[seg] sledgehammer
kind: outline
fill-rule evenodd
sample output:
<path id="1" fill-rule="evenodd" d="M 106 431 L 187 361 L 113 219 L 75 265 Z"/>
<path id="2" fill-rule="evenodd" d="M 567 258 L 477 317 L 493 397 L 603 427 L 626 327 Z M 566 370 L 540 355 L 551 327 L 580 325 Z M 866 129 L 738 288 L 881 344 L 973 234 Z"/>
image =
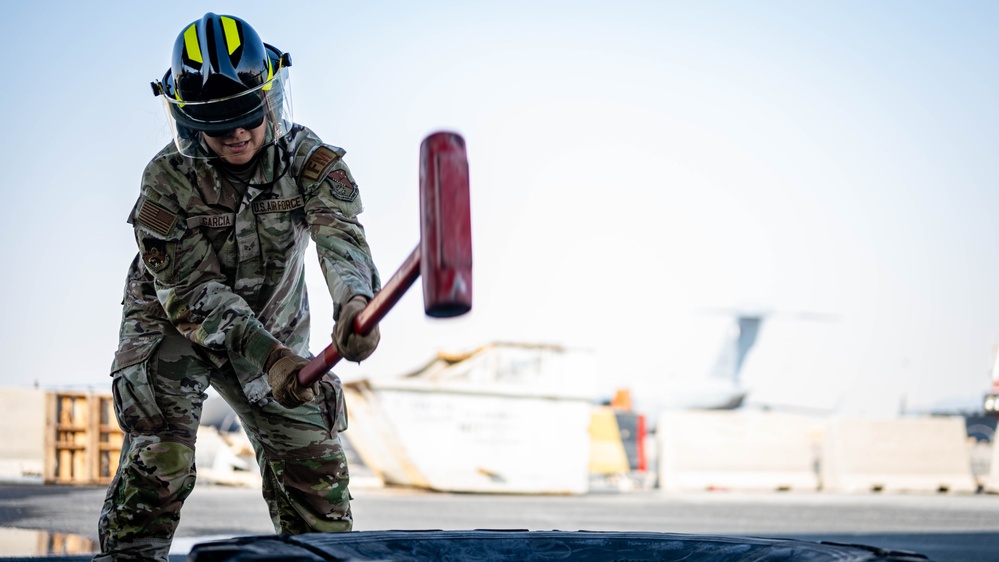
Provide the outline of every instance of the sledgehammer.
<path id="1" fill-rule="evenodd" d="M 422 275 L 425 313 L 432 317 L 445 318 L 464 314 L 470 310 L 472 295 L 472 260 L 468 166 L 464 140 L 460 135 L 450 132 L 437 132 L 426 137 L 421 144 L 419 183 L 421 240 L 399 269 L 354 320 L 354 333 L 367 334 L 401 298 L 418 277 Z M 332 343 L 298 373 L 298 383 L 309 387 L 342 358 Z"/>

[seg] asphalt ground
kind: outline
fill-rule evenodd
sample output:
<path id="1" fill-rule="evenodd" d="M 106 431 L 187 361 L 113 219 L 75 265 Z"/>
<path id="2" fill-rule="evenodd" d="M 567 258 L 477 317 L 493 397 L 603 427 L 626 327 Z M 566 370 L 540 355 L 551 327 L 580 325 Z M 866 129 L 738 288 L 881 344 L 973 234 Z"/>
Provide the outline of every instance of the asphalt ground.
<path id="1" fill-rule="evenodd" d="M 352 489 L 355 530 L 459 530 L 484 529 L 644 531 L 843 542 L 919 552 L 938 562 L 982 562 L 999 560 L 999 494 L 871 494 L 843 495 L 793 492 L 760 494 L 717 492 L 666 494 L 653 490 L 571 496 L 538 496 L 451 494 L 402 489 L 356 487 Z M 62 560 L 87 560 L 96 547 L 96 523 L 105 493 L 103 488 L 29 485 L 0 485 L 0 557 Z M 199 485 L 186 503 L 170 559 L 181 560 L 194 544 L 231 537 L 274 534 L 258 489 Z M 37 552 L 26 552 L 34 543 Z"/>

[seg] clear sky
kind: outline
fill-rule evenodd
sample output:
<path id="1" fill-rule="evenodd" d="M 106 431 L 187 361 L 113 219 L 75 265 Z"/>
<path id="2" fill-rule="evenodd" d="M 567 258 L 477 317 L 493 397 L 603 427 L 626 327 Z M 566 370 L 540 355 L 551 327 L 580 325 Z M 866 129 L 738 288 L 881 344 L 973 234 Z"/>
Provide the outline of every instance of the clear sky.
<path id="1" fill-rule="evenodd" d="M 423 2 L 28 2 L 5 5 L 1 26 L 8 71 L 0 96 L 4 124 L 0 261 L 3 265 L 0 385 L 109 389 L 108 370 L 116 344 L 124 274 L 136 248 L 126 218 L 134 202 L 142 168 L 170 138 L 163 110 L 148 85 L 167 70 L 174 37 L 207 10 L 244 17 L 269 42 L 291 53 L 295 119 L 345 150 L 367 209 L 363 216 L 377 265 L 387 279 L 418 241 L 418 150 L 423 136 L 438 129 L 456 130 L 466 138 L 471 172 L 476 301 L 471 315 L 450 321 L 425 319 L 417 286 L 382 324 L 382 345 L 370 361 L 337 369 L 343 377 L 389 377 L 417 368 L 439 350 L 467 350 L 492 341 L 556 343 L 591 352 L 603 395 L 627 386 L 642 407 L 656 408 L 674 388 L 692 385 L 709 369 L 728 323 L 719 309 L 773 310 L 747 363 L 744 381 L 758 402 L 882 415 L 947 402 L 978 402 L 988 386 L 992 350 L 999 342 L 999 108 L 999 2 L 841 1 L 550 1 L 468 2 L 433 0 Z M 331 307 L 313 258 L 309 258 L 315 352 L 329 342 Z"/>

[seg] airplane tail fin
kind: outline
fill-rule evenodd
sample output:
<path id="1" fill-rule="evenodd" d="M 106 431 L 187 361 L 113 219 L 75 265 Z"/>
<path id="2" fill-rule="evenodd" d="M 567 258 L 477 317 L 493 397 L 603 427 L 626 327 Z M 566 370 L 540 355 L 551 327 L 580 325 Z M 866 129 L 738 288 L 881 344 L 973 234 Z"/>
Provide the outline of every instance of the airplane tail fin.
<path id="1" fill-rule="evenodd" d="M 747 315 L 741 314 L 736 316 L 730 332 L 723 344 L 711 373 L 712 378 L 729 381 L 735 384 L 740 384 L 740 374 L 746 359 L 757 339 L 763 320 L 763 315 Z"/>

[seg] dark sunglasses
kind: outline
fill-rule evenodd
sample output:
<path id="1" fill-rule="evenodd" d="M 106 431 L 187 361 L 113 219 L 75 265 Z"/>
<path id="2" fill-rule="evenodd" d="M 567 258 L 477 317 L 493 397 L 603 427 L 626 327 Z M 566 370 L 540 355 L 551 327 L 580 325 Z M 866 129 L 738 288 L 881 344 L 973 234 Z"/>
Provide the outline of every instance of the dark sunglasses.
<path id="1" fill-rule="evenodd" d="M 227 136 L 233 133 L 237 128 L 220 131 L 203 131 L 204 134 L 213 138 L 218 138 Z M 251 130 L 257 128 L 263 123 L 264 118 L 261 114 L 259 118 L 252 122 L 243 125 L 239 127 L 247 130 Z"/>

